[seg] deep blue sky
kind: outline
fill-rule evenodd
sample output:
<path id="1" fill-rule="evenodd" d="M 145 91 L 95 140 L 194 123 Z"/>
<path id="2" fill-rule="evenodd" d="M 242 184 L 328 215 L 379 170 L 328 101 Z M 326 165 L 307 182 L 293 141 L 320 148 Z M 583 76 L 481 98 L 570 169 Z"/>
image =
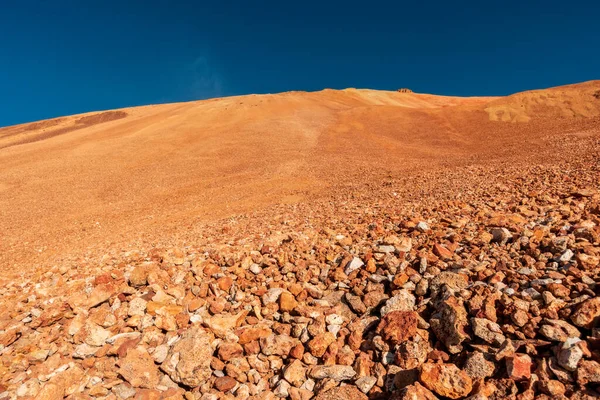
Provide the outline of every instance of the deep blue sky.
<path id="1" fill-rule="evenodd" d="M 384 89 L 407 87 L 420 92 L 456 95 L 497 95 L 600 78 L 600 1 L 508 0 L 495 2 L 489 1 L 312 1 L 161 1 L 107 0 L 49 1 L 5 0 L 0 6 L 0 126 L 89 111 L 155 103 L 181 101 L 239 94 L 354 87 Z"/>

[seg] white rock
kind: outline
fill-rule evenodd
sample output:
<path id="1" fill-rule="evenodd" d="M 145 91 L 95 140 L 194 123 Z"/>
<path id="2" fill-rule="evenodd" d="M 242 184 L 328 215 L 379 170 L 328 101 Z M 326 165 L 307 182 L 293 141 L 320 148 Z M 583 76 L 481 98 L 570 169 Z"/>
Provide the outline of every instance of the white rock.
<path id="1" fill-rule="evenodd" d="M 257 275 L 261 273 L 262 272 L 262 268 L 257 264 L 252 264 L 249 269 L 253 274 Z"/>
<path id="2" fill-rule="evenodd" d="M 144 316 L 147 305 L 147 301 L 139 297 L 130 301 L 128 311 L 128 315 L 131 316 Z"/>
<path id="3" fill-rule="evenodd" d="M 559 258 L 559 261 L 565 263 L 571 260 L 574 255 L 574 253 L 569 249 L 568 249 L 564 251 Z"/>
<path id="4" fill-rule="evenodd" d="M 286 398 L 289 396 L 289 390 L 291 386 L 286 380 L 282 379 L 281 379 L 277 385 L 274 391 L 274 393 L 277 397 Z"/>
<path id="5" fill-rule="evenodd" d="M 75 347 L 74 352 L 72 356 L 75 358 L 83 359 L 89 357 L 93 355 L 98 351 L 99 347 L 93 346 L 91 346 L 85 343 L 84 343 Z"/>
<path id="6" fill-rule="evenodd" d="M 279 298 L 281 294 L 284 290 L 283 288 L 270 288 L 262 297 L 262 301 L 265 306 L 269 304 L 276 303 Z"/>
<path id="7" fill-rule="evenodd" d="M 344 321 L 343 317 L 339 315 L 334 313 L 327 316 L 326 319 L 327 324 L 336 325 L 342 325 Z"/>
<path id="8" fill-rule="evenodd" d="M 397 295 L 387 300 L 385 305 L 381 309 L 381 316 L 383 316 L 390 312 L 395 311 L 413 311 L 415 305 L 416 299 L 414 295 L 405 289 L 401 289 Z"/>
<path id="9" fill-rule="evenodd" d="M 132 339 L 136 339 L 141 336 L 141 332 L 126 332 L 124 333 L 117 334 L 113 336 L 112 336 L 106 340 L 106 343 L 112 344 L 116 341 L 122 338 L 126 338 L 128 340 Z"/>
<path id="10" fill-rule="evenodd" d="M 161 344 L 155 348 L 155 350 L 152 354 L 153 359 L 156 363 L 161 364 L 166 358 L 168 354 L 169 348 L 170 347 L 164 344 Z"/>
<path id="11" fill-rule="evenodd" d="M 420 221 L 416 226 L 416 230 L 420 232 L 425 232 L 429 230 L 429 227 L 427 223 L 423 221 Z"/>
<path id="12" fill-rule="evenodd" d="M 356 270 L 360 268 L 364 265 L 364 263 L 360 258 L 356 257 L 354 257 L 349 263 L 346 267 L 345 272 L 346 275 L 349 275 Z"/>
<path id="13" fill-rule="evenodd" d="M 572 371 L 576 371 L 578 365 L 584 354 L 582 349 L 578 344 L 582 340 L 575 337 L 569 337 L 558 350 L 557 358 L 558 364 L 567 370 Z"/>
<path id="14" fill-rule="evenodd" d="M 91 346 L 101 346 L 105 344 L 106 340 L 112 336 L 112 332 L 101 327 L 93 323 L 88 323 L 87 326 L 88 334 L 84 341 L 86 343 Z"/>
<path id="15" fill-rule="evenodd" d="M 377 381 L 377 378 L 373 376 L 364 376 L 355 381 L 356 386 L 364 393 L 366 394 L 370 391 Z"/>

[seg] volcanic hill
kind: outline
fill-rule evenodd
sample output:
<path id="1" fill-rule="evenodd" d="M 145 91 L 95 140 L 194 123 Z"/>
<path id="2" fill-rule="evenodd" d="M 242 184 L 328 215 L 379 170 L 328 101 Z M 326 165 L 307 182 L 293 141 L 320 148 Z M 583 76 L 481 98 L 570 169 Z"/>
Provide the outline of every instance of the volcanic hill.
<path id="1" fill-rule="evenodd" d="M 153 105 L 72 116 L 0 128 L 0 398 L 157 398 L 213 399 L 230 398 L 352 399 L 517 398 L 597 398 L 600 381 L 600 80 L 585 83 L 519 93 L 504 97 L 452 97 L 408 92 L 353 89 L 240 96 L 174 104 Z"/>

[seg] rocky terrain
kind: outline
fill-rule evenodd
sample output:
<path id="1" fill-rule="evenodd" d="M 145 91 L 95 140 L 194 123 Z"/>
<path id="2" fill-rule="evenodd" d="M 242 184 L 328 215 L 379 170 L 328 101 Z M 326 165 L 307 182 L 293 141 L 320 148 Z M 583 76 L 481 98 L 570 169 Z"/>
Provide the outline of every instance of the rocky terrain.
<path id="1" fill-rule="evenodd" d="M 164 219 L 164 236 L 155 235 L 148 225 L 134 224 L 134 228 L 147 230 L 149 241 L 129 242 L 105 236 L 113 242 L 79 253 L 56 238 L 62 257 L 26 263 L 28 253 L 13 246 L 0 283 L 0 399 L 104 398 L 109 399 L 389 399 L 594 399 L 600 396 L 600 123 L 591 106 L 591 95 L 584 99 L 586 114 L 556 116 L 556 101 L 545 109 L 538 103 L 525 111 L 531 118 L 515 123 L 487 117 L 488 102 L 498 109 L 500 100 L 444 100 L 428 99 L 432 111 L 422 118 L 413 116 L 414 108 L 402 111 L 416 119 L 409 126 L 449 123 L 444 132 L 476 132 L 474 121 L 482 126 L 476 136 L 453 136 L 460 145 L 445 144 L 414 156 L 416 139 L 404 139 L 413 145 L 393 164 L 399 150 L 391 140 L 381 149 L 354 149 L 344 141 L 357 128 L 349 120 L 366 122 L 396 115 L 384 105 L 365 111 L 365 105 L 341 111 L 336 126 L 355 127 L 320 140 L 313 157 L 332 161 L 320 169 L 308 159 L 299 168 L 320 183 L 328 173 L 336 182 L 324 188 L 314 183 L 299 193 L 297 185 L 274 200 L 251 203 L 246 212 L 208 218 L 195 227 L 175 219 Z M 72 135 L 74 131 L 1 149 L 0 156 L 10 161 L 17 151 L 34 151 L 49 141 Z M 593 93 L 595 82 L 581 88 L 555 89 L 573 99 L 572 90 Z M 379 142 L 392 129 L 378 121 L 379 136 L 367 138 Z M 394 93 L 410 97 L 405 103 L 423 102 L 422 94 Z M 419 139 L 419 145 L 436 143 L 436 136 Z M 298 201 L 281 200 L 295 192 Z M 7 166 L 2 176 L 18 173 Z M 174 234 L 175 221 L 183 232 Z M 86 192 L 76 185 L 74 194 Z M 178 207 L 191 207 L 181 200 Z"/>

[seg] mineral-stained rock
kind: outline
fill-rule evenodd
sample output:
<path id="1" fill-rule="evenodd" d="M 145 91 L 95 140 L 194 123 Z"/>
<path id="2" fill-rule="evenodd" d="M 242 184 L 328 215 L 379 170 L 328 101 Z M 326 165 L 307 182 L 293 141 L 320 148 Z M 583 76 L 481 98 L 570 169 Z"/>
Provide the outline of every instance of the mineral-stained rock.
<path id="1" fill-rule="evenodd" d="M 80 295 L 75 295 L 71 298 L 70 303 L 77 307 L 81 307 L 87 309 L 95 307 L 103 303 L 108 300 L 111 296 L 115 295 L 119 289 L 118 285 L 113 282 L 108 282 L 110 283 L 101 284 L 95 287 L 87 298 Z"/>
<path id="2" fill-rule="evenodd" d="M 243 356 L 244 352 L 242 346 L 237 343 L 230 343 L 224 342 L 219 345 L 218 350 L 218 354 L 220 359 L 224 361 L 228 361 L 234 358 Z"/>
<path id="3" fill-rule="evenodd" d="M 265 338 L 260 338 L 260 346 L 262 353 L 268 356 L 273 355 L 283 356 L 287 356 L 290 352 L 294 346 L 296 346 L 299 342 L 298 340 L 287 335 L 272 335 Z"/>
<path id="4" fill-rule="evenodd" d="M 482 352 L 475 352 L 469 356 L 466 361 L 463 369 L 474 380 L 478 379 L 492 376 L 494 372 L 495 368 L 495 364 L 492 362 L 487 360 Z"/>
<path id="5" fill-rule="evenodd" d="M 428 355 L 431 350 L 431 348 L 427 340 L 423 339 L 417 335 L 414 340 L 401 342 L 397 347 L 395 355 L 395 361 L 401 368 L 408 369 L 416 368 L 426 361 Z"/>
<path id="6" fill-rule="evenodd" d="M 438 243 L 435 243 L 433 247 L 433 252 L 434 254 L 442 259 L 447 260 L 452 259 L 453 255 L 453 252 L 444 246 Z"/>
<path id="7" fill-rule="evenodd" d="M 308 348 L 310 352 L 313 356 L 319 357 L 323 356 L 323 355 L 331 343 L 333 343 L 336 339 L 334 334 L 330 332 L 324 332 L 314 337 L 308 344 Z"/>
<path id="8" fill-rule="evenodd" d="M 306 369 L 303 364 L 300 360 L 293 360 L 285 369 L 283 375 L 286 381 L 297 387 L 299 387 L 303 384 L 306 379 Z"/>
<path id="9" fill-rule="evenodd" d="M 415 304 L 415 296 L 406 290 L 400 290 L 398 294 L 387 300 L 385 305 L 381 309 L 381 315 L 384 316 L 389 313 L 395 311 L 413 311 Z"/>
<path id="10" fill-rule="evenodd" d="M 475 335 L 480 338 L 493 345 L 499 346 L 505 341 L 505 337 L 502 333 L 500 326 L 498 324 L 488 320 L 484 318 L 471 318 L 471 326 Z"/>
<path id="11" fill-rule="evenodd" d="M 540 382 L 540 388 L 542 392 L 547 394 L 551 396 L 563 396 L 566 391 L 565 385 L 557 380 L 545 380 Z"/>
<path id="12" fill-rule="evenodd" d="M 144 348 L 135 348 L 128 351 L 126 357 L 119 361 L 119 374 L 134 387 L 139 388 L 153 388 L 159 383 L 160 375 L 159 371 L 152 358 Z"/>
<path id="13" fill-rule="evenodd" d="M 585 196 L 575 195 L 599 180 L 594 156 L 600 148 L 594 135 L 560 141 L 561 129 L 544 124 L 543 135 L 553 138 L 548 148 L 568 150 L 531 168 L 525 163 L 475 163 L 439 174 L 424 169 L 416 180 L 394 176 L 367 185 L 333 185 L 342 197 L 311 200 L 310 204 L 276 205 L 258 218 L 242 217 L 211 224 L 183 248 L 133 250 L 121 253 L 115 248 L 97 249 L 106 255 L 99 258 L 79 258 L 52 266 L 35 266 L 31 271 L 5 270 L 15 278 L 0 277 L 0 399 L 8 399 L 207 400 L 344 399 L 406 399 L 467 398 L 471 400 L 600 399 L 600 311 L 598 266 L 600 257 L 600 190 Z M 562 160 L 571 151 L 577 155 L 577 164 Z M 407 202 L 415 189 L 423 201 Z M 578 121 L 583 129 L 598 128 L 590 122 Z M 489 232 L 499 226 L 496 238 Z"/>
<path id="14" fill-rule="evenodd" d="M 228 376 L 224 376 L 216 379 L 214 385 L 216 389 L 222 392 L 227 392 L 234 388 L 237 384 L 236 380 Z"/>
<path id="15" fill-rule="evenodd" d="M 356 386 L 364 393 L 367 394 L 373 387 L 376 383 L 377 382 L 377 378 L 372 376 L 365 376 L 360 378 L 355 381 Z"/>
<path id="16" fill-rule="evenodd" d="M 412 337 L 414 337 L 417 331 L 418 315 L 415 311 L 392 311 L 384 316 L 381 320 L 377 328 L 377 332 L 381 335 L 383 339 L 391 342 L 394 344 L 400 343 Z"/>
<path id="17" fill-rule="evenodd" d="M 413 384 L 408 386 L 393 394 L 390 398 L 390 400 L 438 400 L 438 397 L 434 395 L 431 391 L 423 386 L 417 382 Z"/>
<path id="18" fill-rule="evenodd" d="M 355 387 L 353 386 L 343 386 L 341 387 L 336 387 L 320 393 L 313 399 L 317 400 L 368 400 L 367 396 Z"/>
<path id="19" fill-rule="evenodd" d="M 285 312 L 290 312 L 296 308 L 298 304 L 294 297 L 291 293 L 285 291 L 283 292 L 282 292 L 279 298 L 279 307 L 280 311 Z"/>
<path id="20" fill-rule="evenodd" d="M 467 317 L 467 313 L 461 301 L 452 295 L 447 299 L 440 302 L 430 320 L 431 328 L 439 340 L 443 342 L 449 352 L 454 354 L 459 353 L 462 349 L 462 342 L 469 337 L 465 332 L 465 328 L 468 324 Z"/>
<path id="21" fill-rule="evenodd" d="M 506 367 L 507 373 L 510 379 L 517 380 L 529 379 L 531 375 L 532 362 L 531 357 L 525 354 L 516 354 L 506 358 Z"/>
<path id="22" fill-rule="evenodd" d="M 472 389 L 472 379 L 468 376 L 466 372 L 462 371 L 454 364 L 441 364 L 427 363 L 422 365 L 421 369 L 420 378 L 421 383 L 428 389 L 433 391 L 441 396 L 457 399 L 468 395 Z"/>
<path id="23" fill-rule="evenodd" d="M 210 377 L 211 373 L 210 363 L 214 351 L 212 347 L 212 336 L 206 331 L 199 327 L 192 327 L 183 333 L 180 340 L 172 346 L 166 359 L 161 365 L 161 369 L 168 374 L 173 381 L 189 386 L 195 387 L 200 385 Z"/>
<path id="24" fill-rule="evenodd" d="M 211 317 L 204 320 L 205 325 L 217 336 L 223 338 L 230 332 L 233 332 L 234 329 L 242 324 L 247 313 L 246 311 L 243 311 L 233 315 L 223 314 L 215 315 Z"/>
<path id="25" fill-rule="evenodd" d="M 330 365 L 328 366 L 316 366 L 312 368 L 309 373 L 310 377 L 314 379 L 324 379 L 328 378 L 337 381 L 342 381 L 351 379 L 357 374 L 351 366 L 337 365 Z"/>
<path id="26" fill-rule="evenodd" d="M 561 320 L 553 319 L 546 319 L 543 324 L 540 328 L 538 332 L 550 340 L 563 342 L 572 337 L 580 337 L 581 334 L 578 329 L 566 322 Z"/>
<path id="27" fill-rule="evenodd" d="M 66 397 L 80 391 L 85 384 L 85 372 L 81 367 L 67 364 L 50 375 L 50 379 L 41 387 L 35 398 L 42 400 L 52 400 Z"/>
<path id="28" fill-rule="evenodd" d="M 595 384 L 600 383 L 600 365 L 597 361 L 589 360 L 582 360 L 579 364 L 576 374 L 577 374 L 577 382 L 581 385 L 585 385 L 589 383 L 593 383 Z"/>
<path id="29" fill-rule="evenodd" d="M 352 295 L 351 293 L 346 293 L 345 297 L 346 301 L 353 311 L 360 315 L 364 314 L 367 310 L 366 306 L 365 305 L 359 296 Z"/>
<path id="30" fill-rule="evenodd" d="M 573 314 L 572 313 L 571 319 L 575 325 L 586 328 L 590 329 L 595 326 L 599 326 L 600 322 L 600 297 L 594 297 L 594 298 L 587 300 L 581 304 Z"/>
<path id="31" fill-rule="evenodd" d="M 264 338 L 266 338 L 272 335 L 272 330 L 267 327 L 257 326 L 251 327 L 242 327 L 235 331 L 235 332 L 239 339 L 238 343 L 242 345 Z"/>

